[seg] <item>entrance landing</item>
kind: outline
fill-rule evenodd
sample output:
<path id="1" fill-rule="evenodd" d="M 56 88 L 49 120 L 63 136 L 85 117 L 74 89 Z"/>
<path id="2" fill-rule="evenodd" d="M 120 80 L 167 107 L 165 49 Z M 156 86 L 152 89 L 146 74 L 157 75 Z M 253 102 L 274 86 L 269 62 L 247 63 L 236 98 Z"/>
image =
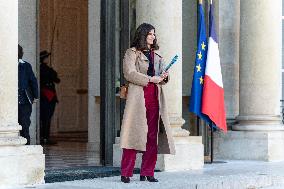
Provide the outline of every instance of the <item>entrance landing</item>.
<path id="1" fill-rule="evenodd" d="M 159 172 L 154 175 L 159 179 L 159 183 L 139 182 L 139 175 L 134 175 L 130 184 L 125 184 L 120 182 L 120 176 L 113 177 L 101 178 L 68 182 L 46 184 L 34 186 L 35 189 L 55 189 L 59 188 L 78 189 L 100 189 L 104 188 L 113 189 L 137 188 L 142 189 L 146 188 L 157 189 L 163 188 L 164 189 L 207 189 L 255 189 L 268 187 L 272 189 L 277 188 L 277 189 L 284 188 L 284 162 L 263 162 L 241 161 L 229 161 L 228 163 L 220 164 L 206 164 L 203 170 L 197 171 L 169 172 Z M 21 189 L 25 187 L 20 187 L 16 189 Z"/>

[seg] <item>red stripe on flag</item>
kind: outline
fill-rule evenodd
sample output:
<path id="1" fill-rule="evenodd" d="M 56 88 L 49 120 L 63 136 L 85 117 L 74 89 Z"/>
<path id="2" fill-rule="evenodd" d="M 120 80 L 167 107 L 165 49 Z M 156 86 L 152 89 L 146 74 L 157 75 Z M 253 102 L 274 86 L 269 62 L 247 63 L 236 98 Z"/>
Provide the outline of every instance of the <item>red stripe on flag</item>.
<path id="1" fill-rule="evenodd" d="M 211 120 L 216 124 L 216 126 L 226 132 L 227 130 L 226 119 L 226 115 L 224 101 L 224 89 L 216 84 L 208 75 L 205 75 L 204 82 L 203 92 L 202 101 L 202 113 L 208 115 Z"/>

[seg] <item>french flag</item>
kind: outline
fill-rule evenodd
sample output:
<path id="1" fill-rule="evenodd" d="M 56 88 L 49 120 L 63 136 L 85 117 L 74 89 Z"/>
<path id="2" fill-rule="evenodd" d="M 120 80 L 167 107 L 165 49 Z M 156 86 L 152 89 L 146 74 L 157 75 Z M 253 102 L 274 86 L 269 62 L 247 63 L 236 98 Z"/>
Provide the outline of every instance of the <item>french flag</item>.
<path id="1" fill-rule="evenodd" d="M 208 44 L 208 48 L 206 65 L 204 81 L 202 100 L 202 113 L 207 115 L 215 124 L 219 128 L 225 132 L 227 131 L 226 116 L 224 100 L 224 93 L 222 77 L 220 61 L 218 44 L 213 15 L 214 11 L 213 10 L 212 0 L 211 2 L 210 7 L 210 32 Z"/>

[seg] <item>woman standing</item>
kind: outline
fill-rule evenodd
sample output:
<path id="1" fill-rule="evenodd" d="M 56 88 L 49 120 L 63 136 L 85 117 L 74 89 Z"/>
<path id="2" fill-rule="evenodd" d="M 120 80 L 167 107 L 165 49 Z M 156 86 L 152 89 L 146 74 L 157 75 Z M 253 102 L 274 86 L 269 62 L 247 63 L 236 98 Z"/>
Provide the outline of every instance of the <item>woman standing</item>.
<path id="1" fill-rule="evenodd" d="M 129 86 L 122 124 L 121 131 L 121 147 L 123 150 L 121 165 L 121 181 L 125 183 L 129 183 L 133 173 L 137 152 L 143 152 L 140 176 L 140 181 L 159 182 L 154 176 L 154 171 L 157 159 L 157 153 L 168 154 L 174 154 L 175 152 L 167 111 L 166 101 L 163 86 L 168 82 L 169 78 L 168 73 L 162 72 L 165 66 L 162 57 L 158 51 L 157 39 L 155 33 L 155 29 L 151 24 L 143 23 L 137 28 L 134 39 L 130 49 L 127 50 L 123 62 L 123 71 L 125 79 L 129 82 Z"/>

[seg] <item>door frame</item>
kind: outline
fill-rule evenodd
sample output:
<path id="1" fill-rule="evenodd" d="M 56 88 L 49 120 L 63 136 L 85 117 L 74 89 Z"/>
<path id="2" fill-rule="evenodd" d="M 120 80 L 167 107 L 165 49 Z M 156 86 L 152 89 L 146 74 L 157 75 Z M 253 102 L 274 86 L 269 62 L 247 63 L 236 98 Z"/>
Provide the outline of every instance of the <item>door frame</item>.
<path id="1" fill-rule="evenodd" d="M 36 44 L 37 68 L 36 75 L 38 79 L 38 84 L 40 89 L 40 60 L 40 53 L 41 47 L 40 43 L 41 41 L 40 30 L 41 18 L 40 20 L 41 14 L 41 4 L 40 4 L 42 0 L 38 0 L 37 2 L 36 0 L 36 31 L 37 29 Z M 37 103 L 36 110 L 36 136 L 36 144 L 40 144 L 40 103 Z M 51 38 L 55 38 L 55 34 L 53 30 L 55 30 L 56 18 L 54 20 L 53 16 L 51 22 L 55 25 L 50 28 L 51 35 L 50 33 L 51 40 L 56 40 Z M 86 12 L 87 16 L 87 32 L 88 32 L 88 25 L 89 21 L 88 14 L 89 14 L 88 3 L 91 0 L 86 0 L 87 2 Z M 85 89 L 80 88 L 79 90 L 78 88 L 79 93 L 86 93 Z M 88 39 L 89 37 L 87 33 L 86 38 L 87 36 L 87 53 L 88 53 L 88 45 L 89 41 Z M 86 64 L 88 70 L 89 70 L 88 59 L 88 54 L 87 55 Z M 88 118 L 86 120 L 87 132 L 89 132 L 88 123 Z M 88 77 L 86 82 L 88 91 L 88 87 L 89 75 L 86 77 Z M 89 110 L 87 106 L 86 116 L 88 117 L 88 112 Z M 51 47 L 52 48 L 54 48 L 55 44 L 54 45 L 55 41 L 54 41 Z M 53 62 L 54 61 L 54 57 L 50 56 L 50 60 L 51 58 Z M 45 50 L 51 51 L 52 51 L 52 50 L 48 48 Z M 53 11 L 55 11 L 55 7 L 53 7 Z M 55 50 L 57 49 L 53 49 L 53 52 Z M 87 99 L 88 101 L 88 96 Z"/>
<path id="2" fill-rule="evenodd" d="M 101 99 L 100 106 L 100 134 L 101 144 L 100 148 L 101 154 L 101 164 L 104 166 L 112 165 L 113 155 L 113 146 L 115 139 L 115 111 L 116 107 L 115 98 L 116 100 L 115 91 L 115 62 L 113 57 L 115 57 L 115 30 L 116 16 L 115 12 L 116 10 L 115 3 L 111 0 L 101 0 L 101 8 L 100 43 L 100 95 Z"/>

